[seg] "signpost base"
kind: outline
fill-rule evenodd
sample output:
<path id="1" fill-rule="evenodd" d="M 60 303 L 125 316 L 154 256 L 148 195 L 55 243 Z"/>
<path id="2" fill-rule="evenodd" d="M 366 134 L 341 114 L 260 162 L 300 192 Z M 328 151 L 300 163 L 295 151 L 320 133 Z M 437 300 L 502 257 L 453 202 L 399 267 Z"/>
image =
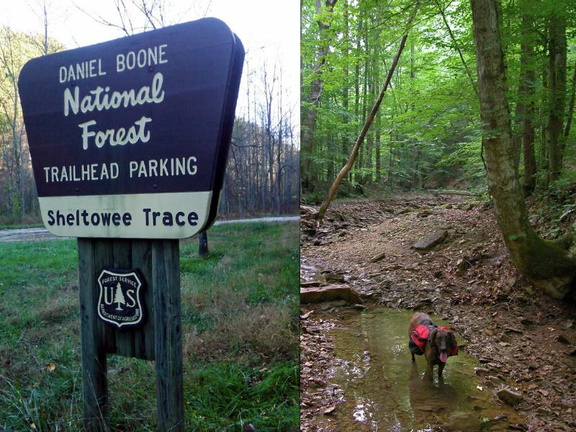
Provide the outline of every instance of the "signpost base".
<path id="1" fill-rule="evenodd" d="M 109 431 L 108 408 L 107 353 L 155 361 L 156 367 L 157 417 L 157 431 L 184 431 L 184 414 L 182 368 L 182 348 L 180 302 L 179 240 L 139 240 L 78 238 L 80 315 L 82 351 L 84 418 L 85 430 L 91 432 Z M 119 311 L 136 303 L 134 293 L 124 294 L 120 285 L 114 292 L 114 287 L 108 287 L 109 292 L 103 292 L 98 280 L 102 270 L 111 268 L 129 271 L 137 270 L 146 283 L 142 288 L 142 324 L 138 327 L 122 327 L 122 321 L 115 325 L 105 321 L 98 315 L 99 308 L 104 309 L 106 303 L 115 303 Z M 119 285 L 125 279 L 119 276 Z"/>

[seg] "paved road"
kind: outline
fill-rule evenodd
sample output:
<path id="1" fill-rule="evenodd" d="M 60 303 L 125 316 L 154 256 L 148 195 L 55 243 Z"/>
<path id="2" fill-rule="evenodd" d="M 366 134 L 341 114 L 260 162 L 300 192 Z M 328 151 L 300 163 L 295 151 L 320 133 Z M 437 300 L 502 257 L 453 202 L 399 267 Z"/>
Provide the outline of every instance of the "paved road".
<path id="1" fill-rule="evenodd" d="M 57 237 L 48 232 L 48 230 L 44 228 L 26 228 L 24 229 L 18 229 L 0 230 L 0 242 L 28 241 L 37 240 L 46 240 L 63 239 L 68 237 Z M 293 217 L 270 217 L 250 219 L 228 220 L 215 221 L 214 225 L 237 223 L 269 222 L 295 222 L 299 221 L 298 215 Z"/>
<path id="2" fill-rule="evenodd" d="M 47 229 L 43 228 L 26 228 L 22 229 L 18 229 L 0 230 L 0 242 L 24 241 L 29 240 L 39 240 L 56 239 L 60 238 L 49 233 Z"/>

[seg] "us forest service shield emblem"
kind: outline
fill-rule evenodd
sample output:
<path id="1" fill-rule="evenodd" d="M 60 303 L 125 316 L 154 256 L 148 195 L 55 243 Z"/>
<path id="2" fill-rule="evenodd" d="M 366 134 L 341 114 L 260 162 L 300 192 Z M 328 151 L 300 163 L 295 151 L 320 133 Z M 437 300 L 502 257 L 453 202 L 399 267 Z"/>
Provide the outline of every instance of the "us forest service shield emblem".
<path id="1" fill-rule="evenodd" d="M 101 319 L 106 322 L 115 325 L 119 328 L 124 327 L 134 327 L 143 323 L 144 315 L 142 296 L 143 279 L 136 270 L 127 270 L 129 271 L 103 269 L 98 278 L 99 291 L 98 310 L 98 314 Z"/>

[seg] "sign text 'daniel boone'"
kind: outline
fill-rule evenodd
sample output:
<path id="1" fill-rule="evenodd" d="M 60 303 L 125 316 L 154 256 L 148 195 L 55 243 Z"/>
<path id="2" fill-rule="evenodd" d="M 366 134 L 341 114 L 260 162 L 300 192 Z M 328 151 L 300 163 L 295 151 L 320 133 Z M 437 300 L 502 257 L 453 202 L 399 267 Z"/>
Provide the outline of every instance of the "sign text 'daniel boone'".
<path id="1" fill-rule="evenodd" d="M 222 21 L 210 18 L 174 26 L 105 43 L 37 58 L 27 63 L 21 72 L 19 84 L 26 128 L 43 220 L 49 230 L 57 235 L 85 237 L 138 238 L 185 238 L 207 228 L 214 220 L 230 142 L 244 54 L 241 42 Z"/>

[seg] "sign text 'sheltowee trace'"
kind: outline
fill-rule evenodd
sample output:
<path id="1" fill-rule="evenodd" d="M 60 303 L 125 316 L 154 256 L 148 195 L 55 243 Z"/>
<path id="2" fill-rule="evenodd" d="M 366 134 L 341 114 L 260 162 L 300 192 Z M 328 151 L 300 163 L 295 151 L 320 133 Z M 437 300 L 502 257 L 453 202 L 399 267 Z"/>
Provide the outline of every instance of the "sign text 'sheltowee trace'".
<path id="1" fill-rule="evenodd" d="M 244 55 L 244 49 L 240 41 L 222 21 L 207 18 L 105 43 L 37 58 L 27 63 L 21 72 L 19 86 L 26 128 L 44 224 L 53 234 L 80 237 L 133 238 L 187 238 L 209 227 L 215 217 L 228 153 Z"/>

